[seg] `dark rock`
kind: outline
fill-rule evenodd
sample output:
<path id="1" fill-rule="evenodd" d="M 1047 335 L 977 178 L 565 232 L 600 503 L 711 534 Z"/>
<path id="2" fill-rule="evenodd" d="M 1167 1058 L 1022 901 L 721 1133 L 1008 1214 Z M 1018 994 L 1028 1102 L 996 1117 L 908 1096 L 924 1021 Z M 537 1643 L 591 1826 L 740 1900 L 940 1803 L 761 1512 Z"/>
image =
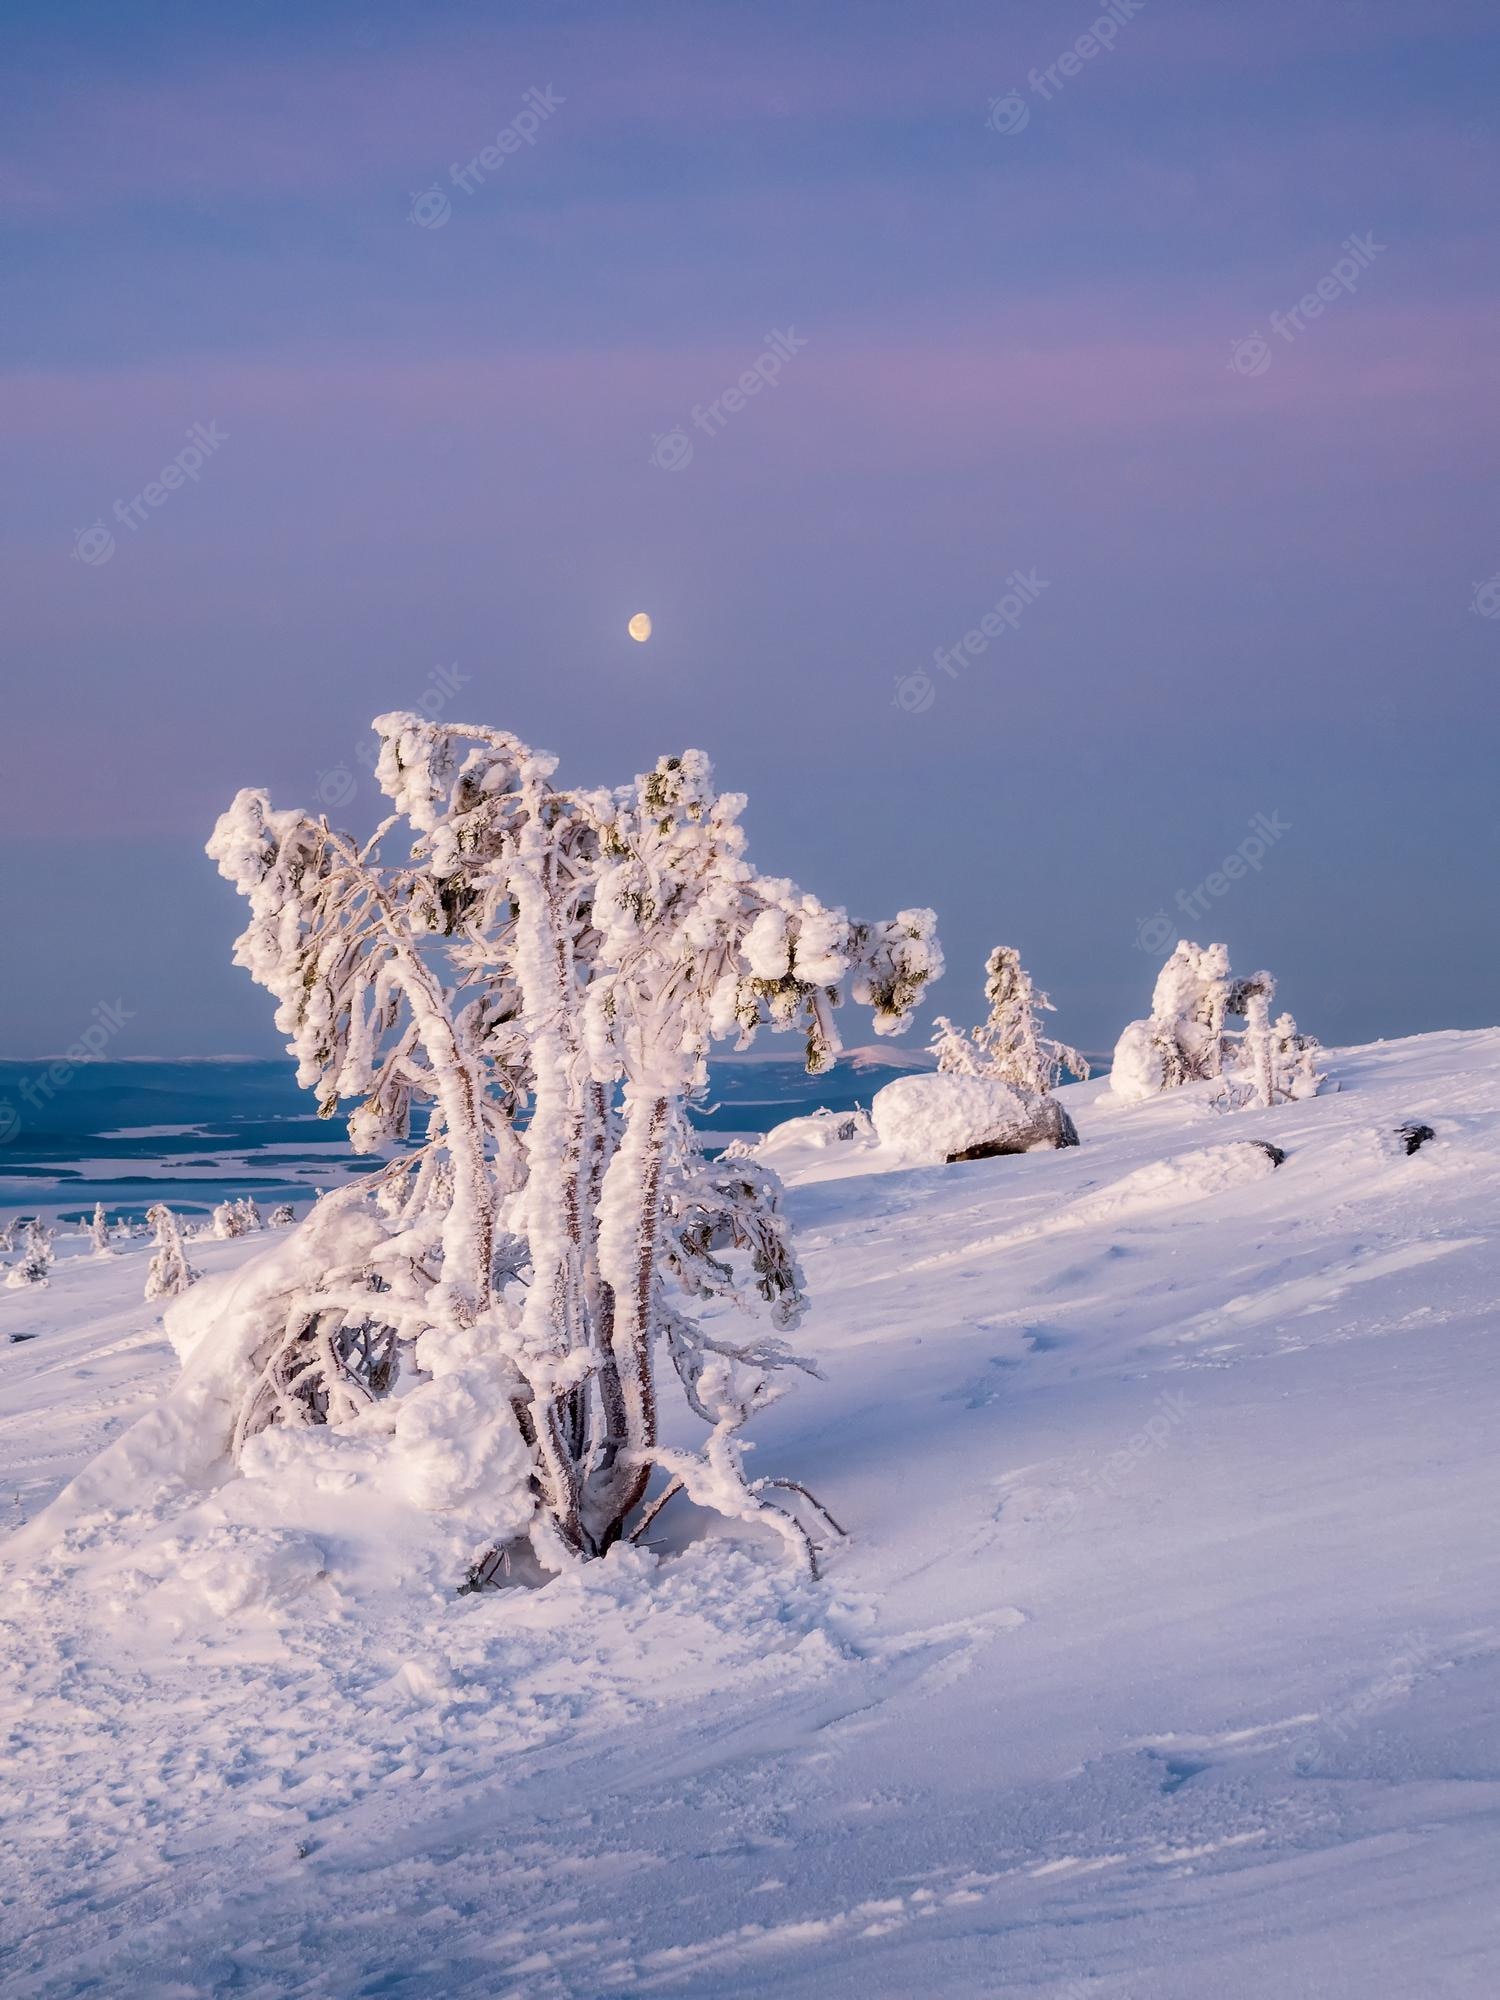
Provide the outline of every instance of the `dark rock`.
<path id="1" fill-rule="evenodd" d="M 1436 1137 L 1434 1130 L 1427 1124 L 1413 1121 L 1402 1125 L 1397 1131 L 1396 1137 L 1403 1141 L 1405 1154 L 1409 1156 L 1415 1153 L 1424 1142 Z"/>
<path id="2" fill-rule="evenodd" d="M 1078 1146 L 1080 1142 L 1076 1126 L 1067 1111 L 1049 1095 L 1036 1101 L 1034 1114 L 1026 1126 L 1014 1132 L 946 1155 L 947 1164 L 1022 1153 L 1039 1146 L 1050 1146 L 1057 1149 Z"/>

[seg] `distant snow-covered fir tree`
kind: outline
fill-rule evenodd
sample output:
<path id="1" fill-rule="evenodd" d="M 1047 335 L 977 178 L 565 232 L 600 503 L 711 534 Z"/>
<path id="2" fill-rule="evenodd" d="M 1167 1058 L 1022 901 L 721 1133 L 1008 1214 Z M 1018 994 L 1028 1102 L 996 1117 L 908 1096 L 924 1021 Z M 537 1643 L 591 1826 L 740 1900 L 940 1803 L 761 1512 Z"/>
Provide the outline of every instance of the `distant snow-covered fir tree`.
<path id="1" fill-rule="evenodd" d="M 187 1290 L 201 1275 L 189 1265 L 176 1216 L 167 1205 L 159 1203 L 148 1208 L 146 1219 L 154 1231 L 155 1249 L 148 1268 L 144 1292 L 147 1302 L 175 1296 Z"/>
<path id="2" fill-rule="evenodd" d="M 294 1226 L 295 1221 L 295 1214 L 293 1208 L 290 1204 L 278 1204 L 271 1212 L 268 1226 L 272 1228 L 281 1228 Z"/>
<path id="3" fill-rule="evenodd" d="M 984 993 L 990 1009 L 984 1024 L 968 1034 L 944 1015 L 935 1018 L 930 1050 L 936 1057 L 940 1074 L 986 1077 L 1001 1081 L 1032 1097 L 1043 1097 L 1056 1087 L 1065 1070 L 1086 1081 L 1090 1066 L 1078 1051 L 1043 1033 L 1039 1013 L 1057 1011 L 1048 995 L 1038 991 L 1015 949 L 998 945 L 986 960 Z"/>
<path id="4" fill-rule="evenodd" d="M 6 1283 L 11 1288 L 34 1285 L 44 1287 L 49 1285 L 54 1256 L 52 1245 L 53 1231 L 40 1217 L 30 1217 L 24 1224 L 20 1259 L 7 1270 Z"/>
<path id="5" fill-rule="evenodd" d="M 1086 1081 L 1090 1066 L 1079 1052 L 1044 1033 L 1038 1015 L 1057 1011 L 1047 993 L 1039 992 L 1015 949 L 998 945 L 987 958 L 985 993 L 991 1011 L 973 1037 L 985 1062 L 984 1072 L 1029 1093 L 1045 1095 L 1056 1086 L 1065 1070 Z"/>
<path id="6" fill-rule="evenodd" d="M 110 1254 L 111 1235 L 106 1215 L 102 1202 L 97 1202 L 89 1228 L 90 1241 L 92 1253 L 97 1256 Z"/>

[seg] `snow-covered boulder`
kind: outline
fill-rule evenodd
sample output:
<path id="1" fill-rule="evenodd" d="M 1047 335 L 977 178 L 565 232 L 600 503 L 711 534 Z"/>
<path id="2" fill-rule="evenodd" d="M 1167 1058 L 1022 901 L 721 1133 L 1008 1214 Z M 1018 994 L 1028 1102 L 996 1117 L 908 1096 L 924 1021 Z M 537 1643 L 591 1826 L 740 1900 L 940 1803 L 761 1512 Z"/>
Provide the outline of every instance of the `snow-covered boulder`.
<path id="1" fill-rule="evenodd" d="M 936 1164 L 954 1160 L 1077 1144 L 1077 1134 L 1068 1115 L 1053 1098 L 1023 1092 L 994 1078 L 939 1073 L 898 1078 L 876 1094 L 870 1111 L 881 1146 L 912 1164 Z"/>

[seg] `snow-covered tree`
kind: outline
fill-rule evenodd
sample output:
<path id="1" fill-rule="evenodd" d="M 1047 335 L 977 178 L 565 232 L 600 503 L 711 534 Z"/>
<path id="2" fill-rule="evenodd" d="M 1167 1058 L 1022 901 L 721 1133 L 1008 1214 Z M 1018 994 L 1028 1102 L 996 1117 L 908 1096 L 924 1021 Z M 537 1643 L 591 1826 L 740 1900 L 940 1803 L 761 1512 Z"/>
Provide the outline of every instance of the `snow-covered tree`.
<path id="1" fill-rule="evenodd" d="M 930 911 L 863 926 L 749 867 L 739 820 L 744 800 L 714 793 L 707 759 L 688 751 L 614 793 L 555 788 L 554 761 L 501 732 L 396 715 L 379 718 L 378 780 L 396 810 L 363 846 L 302 813 L 273 812 L 263 793 L 241 792 L 208 848 L 251 905 L 235 958 L 278 997 L 278 1019 L 326 1116 L 348 1104 L 351 1139 L 362 1151 L 415 1140 L 378 1175 L 331 1198 L 350 1246 L 346 1261 L 325 1246 L 316 1271 L 272 1313 L 237 1430 L 245 1438 L 266 1422 L 334 1421 L 406 1370 L 448 1386 L 445 1420 L 464 1428 L 463 1450 L 509 1470 L 491 1505 L 497 1539 L 527 1531 L 544 1561 L 601 1553 L 624 1531 L 656 1467 L 703 1504 L 770 1522 L 810 1549 L 811 1533 L 742 1470 L 737 1432 L 784 1367 L 804 1365 L 780 1339 L 801 1310 L 801 1291 L 770 1172 L 703 1162 L 686 1131 L 685 1103 L 704 1084 L 709 1044 L 736 1032 L 742 1047 L 761 1025 L 802 1030 L 811 1068 L 826 1067 L 839 1047 L 832 1013 L 846 993 L 874 1010 L 877 1033 L 900 1029 L 941 963 Z M 658 1362 L 663 1349 L 709 1436 L 701 1452 L 669 1451 L 658 1439 Z M 688 1305 L 706 1297 L 768 1312 L 774 1332 L 737 1344 L 707 1332 Z M 380 1383 L 339 1344 L 354 1320 L 377 1345 Z M 406 861 L 386 863 L 381 844 L 402 818 L 417 836 Z M 331 1246 L 323 1201 L 303 1226 Z"/>
<path id="2" fill-rule="evenodd" d="M 948 1016 L 940 1015 L 934 1018 L 934 1032 L 928 1046 L 936 1059 L 938 1072 L 945 1074 L 976 1076 L 983 1074 L 984 1066 L 981 1051 L 970 1033 L 956 1026 Z"/>
<path id="3" fill-rule="evenodd" d="M 1015 949 L 997 945 L 986 962 L 985 996 L 990 1010 L 985 1022 L 973 1037 L 985 1061 L 982 1072 L 1030 1093 L 1045 1095 L 1056 1086 L 1065 1069 L 1086 1081 L 1090 1067 L 1078 1051 L 1045 1034 L 1037 1015 L 1057 1010 L 1047 994 L 1038 991 Z"/>
<path id="4" fill-rule="evenodd" d="M 155 1249 L 148 1268 L 144 1296 L 148 1302 L 181 1294 L 201 1275 L 189 1265 L 176 1216 L 167 1205 L 159 1203 L 148 1208 L 146 1219 L 154 1231 Z"/>
<path id="5" fill-rule="evenodd" d="M 1128 1024 L 1116 1045 L 1110 1079 L 1112 1094 L 1123 1102 L 1136 1102 L 1196 1080 L 1225 1078 L 1224 1104 L 1255 1102 L 1268 1106 L 1287 1097 L 1312 1095 L 1324 1079 L 1314 1069 L 1315 1041 L 1299 1035 L 1289 1015 L 1272 1025 L 1268 1011 L 1276 989 L 1273 976 L 1265 971 L 1237 980 L 1230 972 L 1227 947 L 1220 943 L 1205 948 L 1182 940 L 1164 965 L 1155 985 L 1150 1018 Z M 1240 1033 L 1225 1026 L 1231 1016 L 1246 1020 Z"/>
<path id="6" fill-rule="evenodd" d="M 1317 1067 L 1321 1044 L 1317 1037 L 1301 1034 L 1290 1012 L 1284 1012 L 1272 1023 L 1273 1057 L 1277 1091 L 1292 1100 L 1299 1101 L 1317 1095 L 1328 1076 Z"/>
<path id="7" fill-rule="evenodd" d="M 261 1230 L 266 1227 L 253 1197 L 239 1197 L 217 1205 L 213 1211 L 211 1233 L 216 1239 L 235 1239 Z"/>
<path id="8" fill-rule="evenodd" d="M 1225 1101 L 1232 1103 L 1251 1101 L 1267 1109 L 1276 1103 L 1314 1096 L 1325 1079 L 1316 1069 L 1317 1040 L 1301 1035 L 1291 1014 L 1283 1013 L 1272 1023 L 1269 1007 L 1275 993 L 1275 979 L 1264 970 L 1243 981 L 1234 983 L 1227 1010 L 1244 1018 L 1246 1026 L 1237 1044 Z"/>
<path id="9" fill-rule="evenodd" d="M 271 1212 L 268 1226 L 272 1228 L 292 1227 L 295 1223 L 295 1214 L 291 1204 L 278 1204 Z"/>
<path id="10" fill-rule="evenodd" d="M 25 1222 L 19 1261 L 7 1269 L 6 1284 L 12 1288 L 32 1285 L 49 1286 L 54 1254 L 52 1246 L 53 1232 L 40 1217 L 30 1217 Z"/>
<path id="11" fill-rule="evenodd" d="M 102 1202 L 97 1202 L 89 1228 L 92 1254 L 99 1256 L 110 1255 L 110 1231 L 105 1211 Z"/>

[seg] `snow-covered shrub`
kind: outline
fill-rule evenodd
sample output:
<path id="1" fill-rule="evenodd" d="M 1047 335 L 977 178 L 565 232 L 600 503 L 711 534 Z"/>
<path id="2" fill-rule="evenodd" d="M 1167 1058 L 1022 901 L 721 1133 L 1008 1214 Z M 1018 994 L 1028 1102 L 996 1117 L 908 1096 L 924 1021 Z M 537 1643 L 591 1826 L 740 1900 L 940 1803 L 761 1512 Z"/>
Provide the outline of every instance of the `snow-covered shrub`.
<path id="1" fill-rule="evenodd" d="M 1272 1023 L 1269 1007 L 1275 992 L 1275 980 L 1264 970 L 1233 986 L 1228 1011 L 1243 1016 L 1247 1025 L 1234 1050 L 1234 1059 L 1225 1085 L 1224 1102 L 1230 1107 L 1250 1101 L 1268 1109 L 1272 1104 L 1315 1096 L 1326 1077 L 1316 1069 L 1317 1039 L 1301 1035 L 1291 1014 L 1283 1013 Z"/>
<path id="2" fill-rule="evenodd" d="M 301 1425 L 348 1421 L 395 1385 L 397 1339 L 414 1344 L 428 1328 L 422 1287 L 412 1273 L 432 1244 L 403 1230 L 358 1184 L 316 1204 L 303 1226 L 238 1270 L 196 1285 L 189 1299 L 170 1309 L 164 1323 L 169 1340 L 197 1385 L 209 1388 L 225 1428 L 214 1449 L 238 1454 L 246 1439 L 272 1424 Z"/>
<path id="3" fill-rule="evenodd" d="M 269 1427 L 350 1422 L 404 1372 L 395 1437 L 420 1433 L 427 1472 L 403 1484 L 424 1505 L 463 1505 L 496 1544 L 526 1532 L 545 1561 L 603 1552 L 620 1536 L 657 1466 L 692 1496 L 740 1517 L 768 1518 L 810 1552 L 809 1533 L 742 1472 L 737 1432 L 786 1366 L 806 1366 L 780 1339 L 802 1310 L 800 1281 L 770 1170 L 741 1161 L 706 1163 L 688 1135 L 682 1106 L 704 1084 L 710 1043 L 734 1034 L 742 1048 L 761 1025 L 801 1030 L 810 1070 L 827 1067 L 839 1047 L 832 1014 L 846 994 L 874 1009 L 876 1032 L 897 1032 L 942 964 L 930 911 L 864 926 L 745 860 L 741 797 L 717 794 L 701 752 L 668 758 L 617 792 L 557 790 L 551 760 L 499 731 L 381 716 L 377 778 L 396 811 L 366 844 L 244 791 L 218 823 L 208 849 L 251 906 L 235 958 L 278 998 L 277 1019 L 324 1116 L 345 1108 L 357 1150 L 411 1143 L 383 1172 L 320 1202 L 290 1242 L 319 1237 L 320 1254 L 263 1295 L 235 1344 L 237 1448 Z M 701 1453 L 669 1452 L 658 1442 L 658 1364 L 664 1348 L 691 1407 L 712 1429 Z M 704 1298 L 768 1314 L 774 1333 L 735 1344 L 709 1335 L 688 1307 Z M 402 817 L 416 837 L 407 859 L 387 864 L 380 841 Z"/>
<path id="4" fill-rule="evenodd" d="M 213 1211 L 211 1233 L 217 1240 L 236 1239 L 263 1229 L 265 1224 L 253 1197 L 240 1197 L 217 1205 Z"/>
<path id="5" fill-rule="evenodd" d="M 996 1078 L 937 1073 L 898 1078 L 875 1094 L 871 1114 L 881 1145 L 910 1164 L 939 1164 L 952 1160 L 1078 1144 L 1072 1121 L 1053 1098 L 1020 1090 Z"/>
<path id="6" fill-rule="evenodd" d="M 89 1228 L 92 1255 L 110 1255 L 110 1231 L 105 1211 L 102 1202 L 97 1202 Z"/>
<path id="7" fill-rule="evenodd" d="M 1136 1103 L 1196 1080 L 1225 1078 L 1221 1101 L 1227 1104 L 1254 1102 L 1267 1106 L 1287 1098 L 1313 1095 L 1325 1079 L 1315 1069 L 1316 1041 L 1299 1035 L 1289 1014 L 1271 1024 L 1268 1009 L 1276 988 L 1272 975 L 1263 971 L 1239 980 L 1230 973 L 1227 947 L 1221 943 L 1204 948 L 1182 940 L 1164 965 L 1155 985 L 1150 1018 L 1128 1024 L 1116 1044 L 1110 1078 L 1111 1093 L 1121 1103 Z M 1229 1017 L 1242 1017 L 1247 1025 L 1242 1032 L 1225 1029 Z"/>
<path id="8" fill-rule="evenodd" d="M 271 1212 L 268 1226 L 272 1228 L 293 1227 L 296 1219 L 293 1207 L 289 1204 L 278 1204 Z"/>
<path id="9" fill-rule="evenodd" d="M 939 1073 L 966 1076 L 977 1076 L 985 1072 L 982 1054 L 973 1036 L 958 1026 L 945 1014 L 934 1017 L 934 1032 L 929 1044 L 930 1053 L 935 1057 Z"/>
<path id="10" fill-rule="evenodd" d="M 54 1233 L 39 1216 L 25 1220 L 20 1259 L 6 1271 L 6 1285 L 12 1288 L 34 1285 L 48 1287 L 54 1256 L 52 1242 Z"/>
<path id="11" fill-rule="evenodd" d="M 166 1204 L 157 1203 L 147 1210 L 147 1220 L 154 1232 L 155 1249 L 148 1268 L 144 1296 L 147 1301 L 174 1296 L 187 1290 L 201 1275 L 189 1265 L 176 1216 Z"/>

